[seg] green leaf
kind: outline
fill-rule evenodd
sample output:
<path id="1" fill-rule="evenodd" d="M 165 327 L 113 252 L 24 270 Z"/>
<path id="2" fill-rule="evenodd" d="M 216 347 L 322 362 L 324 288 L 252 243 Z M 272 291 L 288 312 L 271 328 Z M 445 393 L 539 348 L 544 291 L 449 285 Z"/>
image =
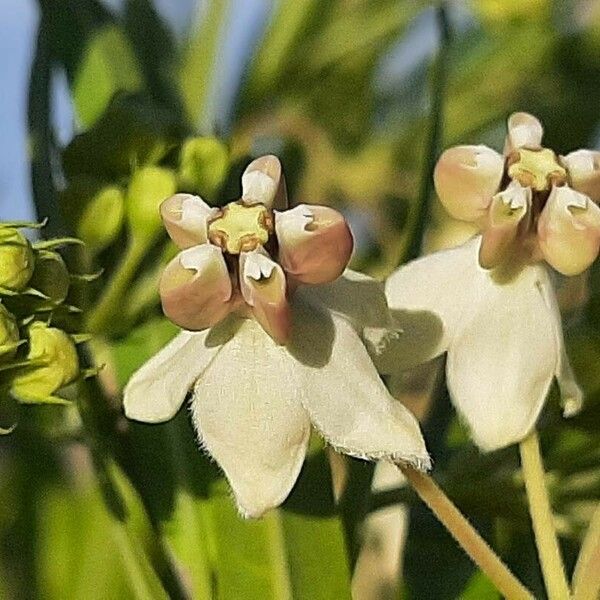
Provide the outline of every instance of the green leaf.
<path id="1" fill-rule="evenodd" d="M 74 106 L 82 123 L 86 128 L 92 126 L 104 112 L 114 95 L 121 91 L 133 92 L 139 90 L 142 86 L 142 78 L 132 49 L 128 40 L 121 29 L 115 25 L 109 24 L 94 33 L 89 40 L 77 68 L 72 85 Z"/>
<path id="2" fill-rule="evenodd" d="M 217 54 L 228 6 L 228 0 L 210 0 L 204 3 L 207 7 L 202 21 L 193 33 L 188 41 L 182 57 L 179 75 L 179 84 L 186 113 L 189 121 L 193 126 L 198 125 L 200 120 L 205 129 L 208 124 L 206 111 L 215 72 Z"/>

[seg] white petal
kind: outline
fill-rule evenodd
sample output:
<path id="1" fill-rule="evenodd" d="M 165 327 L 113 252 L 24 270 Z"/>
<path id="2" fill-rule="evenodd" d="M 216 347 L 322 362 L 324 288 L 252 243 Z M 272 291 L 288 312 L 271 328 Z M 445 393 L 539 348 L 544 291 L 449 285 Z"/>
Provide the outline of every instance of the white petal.
<path id="1" fill-rule="evenodd" d="M 413 367 L 439 355 L 448 349 L 451 342 L 461 328 L 465 311 L 469 311 L 473 296 L 478 292 L 473 286 L 473 273 L 479 269 L 477 256 L 481 238 L 476 237 L 459 247 L 435 253 L 411 262 L 395 271 L 386 281 L 385 290 L 389 305 L 398 327 L 404 332 L 397 346 L 397 369 L 401 370 Z"/>
<path id="2" fill-rule="evenodd" d="M 297 370 L 297 380 L 303 391 L 303 402 L 314 425 L 334 448 L 347 454 L 366 459 L 385 459 L 410 463 L 420 469 L 429 469 L 430 461 L 417 420 L 402 404 L 392 398 L 382 382 L 364 346 L 350 324 L 341 316 L 331 313 L 331 329 L 319 330 L 306 318 L 300 318 L 297 322 L 300 327 L 295 327 L 290 352 L 300 355 L 311 356 L 326 343 L 330 344 L 328 357 L 317 365 L 299 359 Z"/>
<path id="3" fill-rule="evenodd" d="M 557 345 L 555 316 L 548 306 L 542 292 L 544 286 L 549 285 L 547 272 L 541 265 L 526 267 L 511 280 L 497 281 L 494 274 L 475 267 L 471 276 L 475 280 L 479 292 L 475 302 L 464 313 L 464 322 L 449 348 L 446 371 L 450 395 L 459 413 L 469 426 L 474 441 L 482 450 L 489 451 L 504 447 L 522 440 L 531 430 L 540 413 L 557 369 L 560 350 Z"/>
<path id="4" fill-rule="evenodd" d="M 559 354 L 555 375 L 559 388 L 563 410 L 564 417 L 570 417 L 579 413 L 583 406 L 583 393 L 576 380 L 567 354 L 565 345 L 562 325 L 562 321 L 555 292 L 549 277 L 548 279 L 542 282 L 541 291 L 544 297 L 546 303 L 553 317 L 553 329 Z"/>
<path id="5" fill-rule="evenodd" d="M 521 147 L 532 148 L 540 148 L 543 135 L 543 128 L 539 120 L 532 115 L 522 112 L 512 113 L 508 120 L 508 132 L 505 143 L 505 155 L 509 154 L 513 151 Z"/>
<path id="6" fill-rule="evenodd" d="M 194 383 L 208 365 L 219 349 L 218 345 L 207 345 L 208 331 L 200 332 L 190 332 L 184 331 L 177 336 L 166 346 L 140 368 L 130 379 L 124 391 L 124 409 L 127 417 L 139 421 L 151 423 L 163 422 L 173 417 L 178 411 Z"/>
<path id="7" fill-rule="evenodd" d="M 246 319 L 232 339 L 223 346 L 217 358 L 203 374 L 195 386 L 192 407 L 192 417 L 203 447 L 216 459 L 228 478 L 242 514 L 251 517 L 261 516 L 265 511 L 280 504 L 287 497 L 297 478 L 303 462 L 310 431 L 309 419 L 299 400 L 303 388 L 298 384 L 295 369 L 296 362 L 283 347 L 277 345 L 254 320 Z"/>
<path id="8" fill-rule="evenodd" d="M 383 283 L 361 273 L 347 269 L 343 275 L 333 282 L 328 284 L 304 287 L 296 293 L 324 305 L 330 310 L 345 317 L 354 327 L 363 340 L 379 372 L 388 373 L 396 369 L 396 345 L 400 336 L 400 331 L 393 319 L 386 300 Z"/>

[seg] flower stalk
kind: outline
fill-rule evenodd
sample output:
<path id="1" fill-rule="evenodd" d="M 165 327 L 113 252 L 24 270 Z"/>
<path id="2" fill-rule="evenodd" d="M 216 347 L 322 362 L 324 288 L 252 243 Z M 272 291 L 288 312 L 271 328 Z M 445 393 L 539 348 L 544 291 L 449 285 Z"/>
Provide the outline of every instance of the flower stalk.
<path id="1" fill-rule="evenodd" d="M 533 599 L 533 595 L 514 575 L 435 482 L 431 477 L 407 465 L 399 464 L 397 465 L 420 498 L 425 503 L 473 561 L 507 599 L 512 600 L 518 600 Z"/>
<path id="2" fill-rule="evenodd" d="M 598 566 L 600 563 L 600 503 L 595 511 L 583 542 L 574 572 L 572 584 L 574 600 L 595 600 L 600 595 L 600 577 L 598 573 Z"/>
<path id="3" fill-rule="evenodd" d="M 545 476 L 537 432 L 533 430 L 519 445 L 524 480 L 540 563 L 548 595 L 550 600 L 563 600 L 570 597 L 570 592 L 561 555 L 553 519 L 552 511 L 545 481 Z"/>

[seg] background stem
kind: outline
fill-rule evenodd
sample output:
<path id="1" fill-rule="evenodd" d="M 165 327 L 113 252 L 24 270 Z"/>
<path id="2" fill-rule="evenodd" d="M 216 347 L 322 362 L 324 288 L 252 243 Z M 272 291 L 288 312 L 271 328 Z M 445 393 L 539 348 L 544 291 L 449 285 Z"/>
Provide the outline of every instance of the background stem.
<path id="1" fill-rule="evenodd" d="M 398 465 L 400 469 L 419 496 L 432 511 L 474 562 L 508 600 L 533 599 L 533 596 L 513 574 L 452 502 L 429 476 L 407 465 Z"/>
<path id="2" fill-rule="evenodd" d="M 600 594 L 600 574 L 599 570 L 600 560 L 600 503 L 595 511 L 583 542 L 574 572 L 572 587 L 574 600 L 596 600 Z"/>
<path id="3" fill-rule="evenodd" d="M 566 577 L 555 528 L 547 488 L 537 432 L 535 430 L 519 444 L 524 479 L 535 538 L 541 567 L 548 595 L 550 600 L 564 600 L 570 598 L 570 593 Z"/>

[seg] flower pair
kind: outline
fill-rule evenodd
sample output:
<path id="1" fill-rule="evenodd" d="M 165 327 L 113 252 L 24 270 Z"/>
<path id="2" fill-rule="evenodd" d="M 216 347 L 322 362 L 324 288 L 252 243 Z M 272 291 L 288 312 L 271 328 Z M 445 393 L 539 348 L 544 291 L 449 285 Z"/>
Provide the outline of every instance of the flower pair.
<path id="1" fill-rule="evenodd" d="M 123 394 L 126 415 L 144 422 L 162 422 L 174 416 L 190 393 L 192 418 L 202 446 L 215 458 L 227 476 L 242 514 L 254 517 L 281 503 L 289 494 L 303 464 L 312 425 L 337 450 L 363 458 L 384 458 L 428 469 L 429 459 L 416 419 L 388 394 L 366 350 L 385 342 L 390 322 L 382 286 L 361 275 L 344 271 L 352 250 L 352 237 L 343 216 L 328 207 L 302 205 L 286 211 L 285 187 L 278 159 L 268 155 L 251 163 L 242 176 L 242 198 L 220 209 L 211 208 L 196 196 L 177 195 L 162 202 L 161 213 L 167 232 L 182 250 L 166 268 L 159 286 L 164 313 L 185 330 L 138 371 L 130 380 Z"/>

